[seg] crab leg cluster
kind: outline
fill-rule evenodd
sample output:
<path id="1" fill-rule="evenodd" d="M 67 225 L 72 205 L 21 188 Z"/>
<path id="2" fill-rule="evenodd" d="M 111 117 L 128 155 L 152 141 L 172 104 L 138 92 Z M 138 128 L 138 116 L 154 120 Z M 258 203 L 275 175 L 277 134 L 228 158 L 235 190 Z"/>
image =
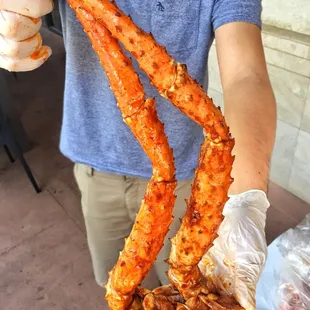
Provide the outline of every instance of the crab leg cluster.
<path id="1" fill-rule="evenodd" d="M 67 0 L 76 14 L 93 45 L 105 70 L 124 120 L 140 143 L 153 164 L 153 175 L 148 185 L 141 207 L 130 235 L 126 240 L 124 249 L 121 253 L 117 263 L 110 273 L 106 298 L 111 309 L 136 309 L 137 303 L 143 309 L 217 309 L 210 306 L 211 299 L 206 298 L 209 291 L 206 281 L 199 271 L 198 264 L 217 236 L 217 231 L 223 219 L 222 210 L 228 199 L 228 190 L 233 180 L 230 176 L 233 162 L 232 150 L 234 143 L 220 109 L 216 107 L 200 85 L 189 75 L 186 66 L 175 62 L 169 55 L 164 47 L 160 46 L 152 36 L 136 26 L 130 17 L 125 15 L 114 3 L 107 0 Z M 141 68 L 148 76 L 152 84 L 158 89 L 159 93 L 185 114 L 203 127 L 206 137 L 202 145 L 191 196 L 187 203 L 187 209 L 178 232 L 172 240 L 168 277 L 178 295 L 170 292 L 172 287 L 158 289 L 155 293 L 148 292 L 138 287 L 156 259 L 173 218 L 172 213 L 175 200 L 174 191 L 176 187 L 175 171 L 173 154 L 164 131 L 164 127 L 157 117 L 154 100 L 145 98 L 143 87 L 129 60 L 119 45 L 118 40 L 135 57 Z M 137 296 L 144 301 L 143 304 L 137 302 Z M 240 309 L 223 307 L 218 309 Z"/>

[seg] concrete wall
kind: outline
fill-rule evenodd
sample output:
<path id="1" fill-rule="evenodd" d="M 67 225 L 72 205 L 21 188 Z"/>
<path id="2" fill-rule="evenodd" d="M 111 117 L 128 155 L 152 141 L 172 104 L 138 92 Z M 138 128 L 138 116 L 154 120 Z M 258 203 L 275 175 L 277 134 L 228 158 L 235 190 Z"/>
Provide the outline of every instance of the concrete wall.
<path id="1" fill-rule="evenodd" d="M 310 31 L 310 0 L 263 0 L 263 12 L 262 16 L 265 24 L 288 30 L 291 30 L 295 32 L 309 35 Z"/>
<path id="2" fill-rule="evenodd" d="M 310 0 L 266 0 L 262 2 L 264 6 L 263 17 L 263 39 L 269 74 L 277 102 L 278 113 L 276 145 L 274 150 L 271 169 L 271 180 L 303 199 L 310 202 Z M 208 92 L 218 105 L 223 105 L 222 92 L 215 48 L 214 44 L 210 50 L 209 67 L 209 87 Z"/>

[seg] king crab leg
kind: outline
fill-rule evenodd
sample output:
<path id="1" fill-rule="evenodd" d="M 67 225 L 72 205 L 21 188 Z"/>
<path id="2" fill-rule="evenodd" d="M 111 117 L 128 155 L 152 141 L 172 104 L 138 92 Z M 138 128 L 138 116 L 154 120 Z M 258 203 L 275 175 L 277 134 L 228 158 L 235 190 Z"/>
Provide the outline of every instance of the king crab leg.
<path id="1" fill-rule="evenodd" d="M 92 20 L 94 24 L 88 33 L 107 73 L 108 77 L 121 68 L 129 66 L 121 64 L 123 56 L 118 55 L 116 64 L 111 69 L 110 75 L 104 60 L 104 54 L 112 56 L 116 41 L 110 46 L 104 46 L 102 34 L 96 37 L 98 45 L 93 42 L 98 26 L 103 34 L 105 28 L 136 58 L 141 68 L 149 77 L 151 82 L 158 90 L 160 94 L 171 101 L 177 108 L 203 127 L 206 135 L 201 151 L 190 198 L 187 204 L 187 209 L 180 228 L 176 235 L 172 240 L 172 247 L 170 256 L 167 261 L 170 265 L 168 274 L 169 280 L 186 301 L 185 306 L 178 303 L 174 307 L 180 309 L 224 309 L 225 299 L 215 301 L 208 294 L 208 283 L 199 270 L 198 264 L 211 246 L 217 235 L 218 228 L 223 219 L 222 210 L 228 199 L 228 191 L 233 180 L 230 175 L 234 158 L 231 154 L 234 144 L 227 125 L 220 109 L 216 107 L 198 83 L 188 74 L 186 66 L 175 62 L 169 55 L 164 47 L 160 46 L 151 35 L 136 26 L 130 17 L 125 15 L 114 3 L 107 0 L 68 0 L 74 10 L 78 8 L 83 8 L 84 15 L 88 15 L 87 21 Z M 125 309 L 128 305 L 134 290 L 142 276 L 136 278 L 129 273 L 136 273 L 137 267 L 137 261 L 131 260 L 133 265 L 126 265 L 130 258 L 127 245 L 128 240 L 117 264 L 110 274 L 110 278 L 107 288 L 107 298 L 112 309 Z M 137 107 L 137 115 L 123 116 L 126 123 L 131 127 L 137 138 L 141 128 L 148 128 L 143 122 L 146 116 L 141 114 L 140 124 L 132 120 L 149 106 L 146 102 L 143 109 Z M 162 310 L 165 303 L 161 297 L 152 292 L 145 295 L 143 305 L 144 309 L 157 309 L 154 305 L 158 299 L 162 300 Z M 132 235 L 143 240 L 141 230 L 135 229 L 141 225 L 141 221 L 148 221 L 143 216 L 147 210 L 142 207 L 129 240 L 133 245 L 135 240 L 131 239 Z M 144 140 L 140 138 L 141 144 L 152 160 L 150 151 L 155 144 L 154 139 Z M 152 170 L 160 181 L 174 181 L 174 179 L 165 179 L 162 175 L 161 169 Z M 121 111 L 122 107 L 119 100 L 120 90 L 110 81 Z M 236 304 L 226 304 L 227 309 L 242 309 Z M 125 263 L 128 274 L 122 274 L 120 266 Z M 134 285 L 129 287 L 126 279 L 135 278 Z M 143 271 L 147 272 L 154 260 L 150 260 Z M 130 100 L 125 103 L 134 103 L 141 107 L 141 101 Z M 158 232 L 153 224 L 152 233 L 154 237 Z M 149 188 L 149 196 L 154 195 L 154 189 Z M 128 85 L 130 92 L 135 87 Z M 164 238 L 164 233 L 157 235 Z M 147 300 L 152 301 L 147 306 Z M 140 247 L 138 241 L 135 246 Z M 171 163 L 171 160 L 162 162 Z M 140 263 L 137 268 L 142 268 Z M 136 72 L 130 72 L 135 76 Z"/>
<path id="2" fill-rule="evenodd" d="M 107 292 L 106 297 L 111 309 L 127 309 L 132 302 L 135 290 L 147 274 L 161 249 L 173 217 L 172 213 L 175 200 L 174 191 L 176 187 L 174 161 L 173 154 L 164 131 L 164 127 L 157 117 L 154 99 L 144 100 L 144 91 L 137 75 L 133 69 L 130 60 L 126 57 L 118 43 L 105 27 L 95 21 L 92 15 L 79 6 L 74 6 L 75 1 L 69 1 L 84 29 L 91 41 L 94 49 L 97 53 L 110 81 L 111 87 L 115 95 L 125 123 L 129 126 L 153 164 L 153 175 L 148 185 L 141 207 L 130 235 L 126 240 L 124 248 L 114 268 L 110 273 L 110 277 L 106 286 Z"/>
<path id="3" fill-rule="evenodd" d="M 133 21 L 118 8 L 115 3 L 104 0 L 81 0 L 81 5 L 92 14 L 97 21 L 102 23 L 112 34 L 116 38 L 123 44 L 125 48 L 135 56 L 140 66 L 150 78 L 153 85 L 180 110 L 203 127 L 206 133 L 206 139 L 202 146 L 198 165 L 192 190 L 192 194 L 180 230 L 172 241 L 172 248 L 170 257 L 168 261 L 170 265 L 169 274 L 169 279 L 181 293 L 187 299 L 196 295 L 201 291 L 201 276 L 198 265 L 203 256 L 212 245 L 219 226 L 223 219 L 222 210 L 228 198 L 228 190 L 233 180 L 230 176 L 233 160 L 231 153 L 235 141 L 230 136 L 229 129 L 221 112 L 198 84 L 188 73 L 185 65 L 175 63 L 163 47 L 156 42 L 151 34 L 147 34 L 135 25 Z"/>

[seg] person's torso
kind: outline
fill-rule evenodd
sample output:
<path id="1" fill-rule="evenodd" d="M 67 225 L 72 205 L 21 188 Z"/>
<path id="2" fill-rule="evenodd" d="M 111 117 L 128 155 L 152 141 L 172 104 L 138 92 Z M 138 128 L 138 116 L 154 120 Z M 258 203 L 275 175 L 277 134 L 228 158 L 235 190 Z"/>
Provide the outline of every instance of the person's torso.
<path id="1" fill-rule="evenodd" d="M 65 0 L 59 0 L 66 51 L 66 75 L 64 101 L 64 111 L 61 141 L 61 149 L 63 153 L 74 161 L 91 165 L 95 169 L 107 172 L 145 177 L 151 177 L 151 163 L 129 129 L 124 123 L 104 71 L 99 62 L 98 58 L 74 13 Z M 211 19 L 213 0 L 204 1 L 200 0 L 164 0 L 160 1 L 142 0 L 116 0 L 117 4 L 126 14 L 130 14 L 136 24 L 147 32 L 151 32 L 157 41 L 166 47 L 168 52 L 176 61 L 187 64 L 189 72 L 202 85 L 205 76 L 208 52 L 214 36 L 212 26 Z M 170 144 L 174 151 L 178 179 L 187 179 L 192 177 L 193 170 L 196 166 L 201 143 L 203 139 L 202 128 L 177 109 L 169 102 L 160 96 L 156 90 L 151 86 L 147 77 L 138 67 L 134 60 L 134 67 L 139 74 L 147 96 L 155 97 L 158 114 L 160 119 L 165 125 L 165 129 Z"/>

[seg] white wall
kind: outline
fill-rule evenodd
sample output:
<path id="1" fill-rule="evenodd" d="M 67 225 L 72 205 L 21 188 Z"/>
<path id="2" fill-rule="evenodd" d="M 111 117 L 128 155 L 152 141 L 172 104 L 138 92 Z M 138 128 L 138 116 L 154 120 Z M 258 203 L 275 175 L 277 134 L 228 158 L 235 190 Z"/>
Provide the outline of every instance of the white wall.
<path id="1" fill-rule="evenodd" d="M 272 25 L 276 27 L 294 31 L 295 32 L 306 34 L 310 34 L 310 0 L 263 0 L 263 14 L 262 16 L 265 24 Z"/>

